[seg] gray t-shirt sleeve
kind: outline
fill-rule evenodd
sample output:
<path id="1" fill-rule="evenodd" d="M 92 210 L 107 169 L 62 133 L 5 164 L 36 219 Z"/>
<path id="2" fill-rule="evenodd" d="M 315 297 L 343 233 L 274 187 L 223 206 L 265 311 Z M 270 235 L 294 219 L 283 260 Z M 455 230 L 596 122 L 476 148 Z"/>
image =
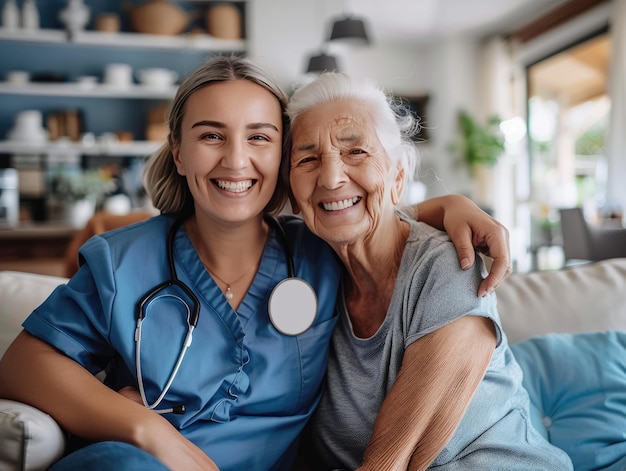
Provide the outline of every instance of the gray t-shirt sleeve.
<path id="1" fill-rule="evenodd" d="M 424 224 L 414 223 L 397 279 L 406 283 L 399 282 L 396 287 L 404 287 L 403 296 L 393 296 L 396 302 L 401 299 L 403 306 L 394 306 L 389 311 L 403 312 L 402 324 L 407 327 L 404 333 L 405 349 L 416 340 L 466 315 L 473 315 L 491 318 L 496 328 L 498 346 L 503 339 L 494 294 L 481 298 L 477 296 L 478 286 L 486 274 L 484 264 L 477 254 L 474 266 L 467 270 L 461 270 L 456 250 L 447 235 Z"/>

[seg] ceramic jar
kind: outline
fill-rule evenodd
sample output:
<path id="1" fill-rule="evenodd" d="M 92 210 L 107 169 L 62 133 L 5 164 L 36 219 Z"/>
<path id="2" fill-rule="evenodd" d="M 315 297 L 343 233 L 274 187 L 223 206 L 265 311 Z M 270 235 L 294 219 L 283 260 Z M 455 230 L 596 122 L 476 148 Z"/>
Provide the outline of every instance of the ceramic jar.
<path id="1" fill-rule="evenodd" d="M 48 137 L 48 132 L 43 126 L 43 116 L 41 111 L 37 110 L 25 110 L 18 113 L 15 118 L 15 126 L 8 132 L 8 140 L 26 142 L 39 143 L 47 141 Z"/>
<path id="2" fill-rule="evenodd" d="M 227 39 L 239 39 L 242 37 L 241 14 L 238 8 L 233 3 L 219 3 L 210 7 L 207 12 L 206 20 L 208 33 L 216 38 Z"/>
<path id="3" fill-rule="evenodd" d="M 22 28 L 32 30 L 38 29 L 40 24 L 39 10 L 38 9 L 35 0 L 25 0 L 23 4 L 22 13 Z"/>
<path id="4" fill-rule="evenodd" d="M 165 0 L 150 0 L 133 8 L 130 13 L 131 24 L 134 30 L 141 33 L 163 35 L 174 35 L 179 34 L 184 31 L 189 22 L 189 16 L 185 10 L 178 6 Z"/>
<path id="5" fill-rule="evenodd" d="M 110 33 L 115 33 L 120 31 L 120 18 L 118 14 L 114 13 L 102 13 L 96 16 L 95 23 L 95 29 L 98 31 Z"/>
<path id="6" fill-rule="evenodd" d="M 119 63 L 108 63 L 105 68 L 103 83 L 106 85 L 122 89 L 130 87 L 133 83 L 133 70 L 131 64 Z"/>
<path id="7" fill-rule="evenodd" d="M 140 83 L 148 87 L 160 89 L 166 89 L 174 85 L 174 84 L 179 75 L 175 71 L 163 68 L 150 68 L 137 71 L 137 76 Z"/>
<path id="8" fill-rule="evenodd" d="M 15 29 L 19 28 L 20 18 L 20 12 L 15 0 L 5 0 L 5 2 L 2 11 L 2 27 L 9 29 Z"/>

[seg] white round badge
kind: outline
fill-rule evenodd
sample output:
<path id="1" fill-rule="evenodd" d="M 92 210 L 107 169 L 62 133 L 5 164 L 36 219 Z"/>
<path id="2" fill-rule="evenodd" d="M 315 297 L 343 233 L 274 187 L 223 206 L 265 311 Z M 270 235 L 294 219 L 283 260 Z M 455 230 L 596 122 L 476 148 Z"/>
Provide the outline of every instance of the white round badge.
<path id="1" fill-rule="evenodd" d="M 275 287 L 270 296 L 268 309 L 271 322 L 278 331 L 284 334 L 293 336 L 298 335 L 306 331 L 313 323 L 315 319 L 317 311 L 317 297 L 315 292 L 311 285 L 302 279 L 292 277 L 282 281 Z"/>

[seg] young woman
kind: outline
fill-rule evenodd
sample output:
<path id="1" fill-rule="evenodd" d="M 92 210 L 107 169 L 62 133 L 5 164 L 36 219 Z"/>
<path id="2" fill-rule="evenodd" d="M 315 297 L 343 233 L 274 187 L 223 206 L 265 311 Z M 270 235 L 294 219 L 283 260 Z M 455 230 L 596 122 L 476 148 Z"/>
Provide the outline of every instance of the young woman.
<path id="1" fill-rule="evenodd" d="M 170 113 L 168 143 L 148 162 L 146 188 L 161 216 L 92 238 L 80 249 L 81 267 L 67 285 L 59 287 L 24 323 L 24 329 L 0 362 L 0 396 L 26 402 L 46 411 L 73 435 L 97 443 L 82 448 L 57 463 L 53 469 L 110 469 L 233 470 L 289 470 L 293 464 L 300 433 L 319 401 L 327 360 L 328 343 L 336 320 L 335 305 L 341 270 L 335 255 L 326 244 L 308 231 L 300 219 L 289 215 L 277 221 L 271 218 L 285 204 L 285 186 L 278 180 L 283 140 L 287 127 L 285 96 L 266 74 L 246 59 L 221 57 L 204 64 L 180 85 Z M 463 215 L 454 226 L 468 259 L 472 232 L 466 220 L 471 219 L 477 240 L 496 240 L 490 247 L 504 264 L 486 287 L 495 286 L 507 271 L 506 231 L 467 200 L 429 201 L 422 213 L 438 224 L 449 218 L 448 205 Z M 106 370 L 105 385 L 93 377 L 99 370 Z M 295 281 L 286 292 L 283 281 L 297 277 L 308 282 Z M 303 321 L 295 328 L 284 319 Z M 312 309 L 314 317 L 302 319 Z"/>

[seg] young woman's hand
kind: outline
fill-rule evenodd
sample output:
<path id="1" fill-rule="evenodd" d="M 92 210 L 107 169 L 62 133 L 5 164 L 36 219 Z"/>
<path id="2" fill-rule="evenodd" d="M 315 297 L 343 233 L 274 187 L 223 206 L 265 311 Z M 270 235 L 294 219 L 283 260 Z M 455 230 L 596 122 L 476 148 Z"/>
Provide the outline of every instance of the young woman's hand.
<path id="1" fill-rule="evenodd" d="M 204 452 L 189 441 L 177 430 L 165 423 L 161 433 L 168 436 L 161 439 L 165 442 L 158 440 L 154 449 L 147 450 L 158 458 L 172 470 L 187 470 L 194 469 L 212 471 L 220 471 L 217 466 Z M 138 388 L 127 386 L 117 391 L 123 396 L 138 404 L 143 406 L 143 402 Z M 168 443 L 168 447 L 163 447 L 161 443 Z"/>

